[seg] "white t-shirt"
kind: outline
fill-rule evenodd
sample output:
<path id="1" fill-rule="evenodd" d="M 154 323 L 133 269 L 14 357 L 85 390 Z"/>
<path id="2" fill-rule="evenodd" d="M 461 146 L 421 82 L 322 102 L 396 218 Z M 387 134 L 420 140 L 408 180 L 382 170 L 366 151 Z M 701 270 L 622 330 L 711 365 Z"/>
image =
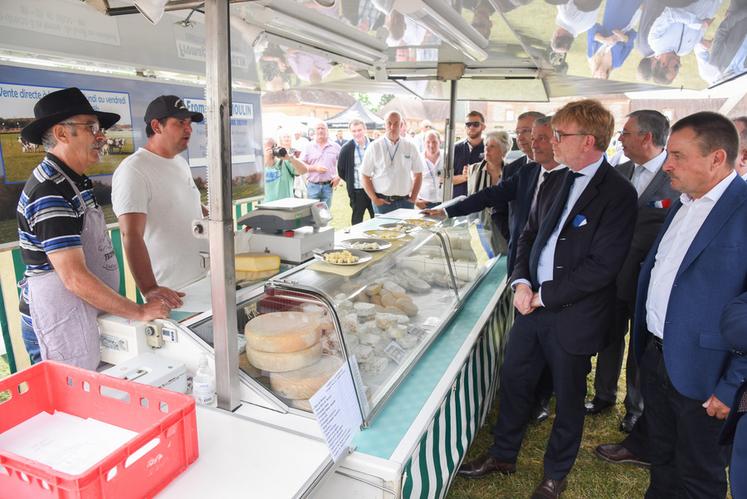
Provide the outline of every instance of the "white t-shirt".
<path id="1" fill-rule="evenodd" d="M 419 153 L 415 144 L 408 140 L 400 138 L 395 145 L 385 137 L 381 137 L 369 145 L 366 151 L 360 173 L 372 178 L 375 193 L 391 196 L 407 196 L 411 194 L 413 183 L 413 174 L 423 172 L 424 168 L 423 158 Z"/>
<path id="2" fill-rule="evenodd" d="M 117 216 L 128 213 L 143 213 L 147 215 L 144 239 L 157 283 L 176 290 L 204 275 L 199 252 L 207 249 L 206 241 L 195 238 L 192 233 L 191 226 L 193 220 L 202 218 L 200 194 L 194 182 L 187 162 L 180 154 L 171 159 L 164 158 L 140 147 L 136 152 L 122 161 L 115 171 L 112 180 L 112 208 Z"/>

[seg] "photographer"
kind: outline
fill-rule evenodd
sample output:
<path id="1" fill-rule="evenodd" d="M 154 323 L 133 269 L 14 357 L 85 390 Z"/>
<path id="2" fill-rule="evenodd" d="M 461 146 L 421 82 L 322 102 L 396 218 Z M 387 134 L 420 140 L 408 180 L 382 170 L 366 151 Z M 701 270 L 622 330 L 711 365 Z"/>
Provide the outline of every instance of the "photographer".
<path id="1" fill-rule="evenodd" d="M 295 177 L 306 173 L 310 171 L 324 172 L 327 168 L 316 166 L 308 166 L 293 157 L 286 148 L 277 147 L 275 140 L 272 138 L 267 138 L 264 142 L 265 201 L 267 202 L 285 198 L 293 197 L 293 182 Z"/>

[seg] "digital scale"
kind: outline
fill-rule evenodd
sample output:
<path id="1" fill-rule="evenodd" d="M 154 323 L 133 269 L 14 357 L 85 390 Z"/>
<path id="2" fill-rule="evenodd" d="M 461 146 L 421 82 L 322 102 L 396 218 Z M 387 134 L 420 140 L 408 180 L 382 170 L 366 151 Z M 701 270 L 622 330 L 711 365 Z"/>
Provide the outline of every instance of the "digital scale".
<path id="1" fill-rule="evenodd" d="M 255 209 L 238 219 L 237 224 L 246 227 L 247 231 L 236 238 L 236 253 L 252 252 L 259 253 L 269 253 L 277 255 L 284 261 L 292 263 L 301 263 L 313 258 L 314 249 L 325 250 L 334 248 L 334 228 L 327 226 L 332 217 L 326 203 L 313 199 L 285 198 L 278 200 L 260 204 Z"/>

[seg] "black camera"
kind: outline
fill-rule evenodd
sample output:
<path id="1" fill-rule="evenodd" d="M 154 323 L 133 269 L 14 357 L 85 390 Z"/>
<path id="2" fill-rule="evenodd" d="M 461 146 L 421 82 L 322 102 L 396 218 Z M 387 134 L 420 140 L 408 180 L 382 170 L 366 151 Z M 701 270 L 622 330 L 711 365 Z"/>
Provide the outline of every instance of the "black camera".
<path id="1" fill-rule="evenodd" d="M 273 147 L 272 149 L 272 153 L 273 157 L 282 158 L 288 155 L 286 148 L 282 147 Z"/>

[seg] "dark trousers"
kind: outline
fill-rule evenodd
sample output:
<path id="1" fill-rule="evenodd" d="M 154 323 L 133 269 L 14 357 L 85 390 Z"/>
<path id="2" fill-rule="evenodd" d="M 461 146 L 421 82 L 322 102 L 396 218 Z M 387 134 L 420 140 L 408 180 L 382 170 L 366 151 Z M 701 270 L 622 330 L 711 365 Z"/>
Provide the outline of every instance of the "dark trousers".
<path id="1" fill-rule="evenodd" d="M 626 337 L 633 314 L 632 305 L 625 301 L 617 299 L 616 304 L 615 322 L 613 327 L 611 344 L 598 354 L 594 383 L 595 396 L 603 400 L 616 402 L 618 381 L 620 375 L 625 349 Z M 637 363 L 634 353 L 631 336 L 629 340 L 628 353 L 626 364 L 626 389 L 625 404 L 626 412 L 640 416 L 643 409 L 643 400 L 640 390 L 640 380 Z"/>
<path id="2" fill-rule="evenodd" d="M 591 368 L 590 355 L 574 355 L 566 352 L 559 342 L 555 324 L 556 314 L 541 308 L 526 316 L 517 315 L 513 326 L 510 331 L 501 373 L 499 396 L 500 410 L 493 432 L 496 440 L 488 452 L 502 462 L 515 462 L 529 421 L 535 406 L 535 391 L 543 370 L 547 366 L 551 373 L 556 400 L 556 415 L 544 457 L 544 477 L 560 480 L 565 477 L 572 467 L 580 446 L 585 415 L 586 377 Z"/>
<path id="3" fill-rule="evenodd" d="M 632 453 L 639 458 L 650 463 L 648 432 L 648 427 L 645 408 L 640 417 L 633 427 L 632 431 L 624 439 L 621 444 Z"/>
<path id="4" fill-rule="evenodd" d="M 690 499 L 725 498 L 727 489 L 726 472 L 728 449 L 718 444 L 718 437 L 724 422 L 708 415 L 702 406 L 703 400 L 696 400 L 683 396 L 673 386 L 667 372 L 662 353 L 650 341 L 641 360 L 641 386 L 646 406 L 645 411 L 650 442 L 649 449 L 651 464 L 650 484 L 645 496 L 648 499 L 673 498 L 680 499 Z"/>
<path id="5" fill-rule="evenodd" d="M 353 197 L 350 200 L 350 204 L 352 211 L 351 223 L 354 225 L 362 222 L 365 211 L 368 211 L 370 218 L 374 218 L 374 213 L 372 203 L 364 189 L 354 189 Z"/>

